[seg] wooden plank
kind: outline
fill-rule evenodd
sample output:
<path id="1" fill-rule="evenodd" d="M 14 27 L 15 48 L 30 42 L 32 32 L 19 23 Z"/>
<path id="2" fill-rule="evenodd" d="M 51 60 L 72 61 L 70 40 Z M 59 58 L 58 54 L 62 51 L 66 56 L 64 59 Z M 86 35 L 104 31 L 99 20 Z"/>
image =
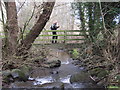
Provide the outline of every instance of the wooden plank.
<path id="1" fill-rule="evenodd" d="M 81 30 L 44 30 L 46 31 L 41 31 L 44 32 L 85 32 Z M 85 31 L 88 32 L 90 31 Z"/>
<path id="2" fill-rule="evenodd" d="M 6 36 L 0 35 L 0 38 L 4 38 Z"/>
<path id="3" fill-rule="evenodd" d="M 0 33 L 4 33 L 4 31 L 0 31 Z"/>
<path id="4" fill-rule="evenodd" d="M 78 35 L 38 35 L 40 36 L 44 36 L 42 37 L 47 36 L 85 36 L 82 34 Z"/>
<path id="5" fill-rule="evenodd" d="M 84 39 L 37 39 L 34 41 L 46 41 L 55 40 L 59 41 L 64 40 L 86 40 Z"/>
<path id="6" fill-rule="evenodd" d="M 44 30 L 41 32 L 55 32 L 53 31 L 58 32 L 84 32 L 83 30 Z M 31 30 L 26 30 L 25 33 L 27 33 Z M 0 31 L 0 33 L 4 33 L 4 31 Z M 86 31 L 86 32 L 90 32 L 91 31 Z"/>
<path id="7" fill-rule="evenodd" d="M 85 36 L 83 35 L 39 35 L 39 37 L 43 36 L 41 37 L 53 36 Z M 2 38 L 6 37 L 4 35 L 0 35 L 1 39 Z M 24 36 L 25 36 L 25 35 L 24 34 Z"/>

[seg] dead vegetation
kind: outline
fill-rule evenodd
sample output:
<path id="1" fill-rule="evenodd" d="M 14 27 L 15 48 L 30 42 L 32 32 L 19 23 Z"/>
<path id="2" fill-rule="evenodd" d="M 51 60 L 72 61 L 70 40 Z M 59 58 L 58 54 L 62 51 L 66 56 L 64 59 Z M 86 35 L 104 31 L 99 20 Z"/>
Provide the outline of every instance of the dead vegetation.
<path id="1" fill-rule="evenodd" d="M 118 86 L 120 86 L 120 79 L 115 77 L 120 77 L 120 67 L 119 69 L 120 65 L 119 60 L 120 60 L 119 55 L 120 57 L 119 39 L 119 27 L 117 27 L 114 31 L 114 33 L 109 36 L 111 37 L 104 39 L 106 38 L 100 39 L 97 40 L 97 41 L 90 43 L 85 43 L 81 44 L 81 48 L 79 50 L 78 48 L 79 58 L 77 55 L 77 59 L 79 59 L 81 63 L 78 65 L 81 67 L 85 67 L 88 72 L 91 73 L 92 71 L 92 76 L 95 80 L 103 83 L 107 86 L 113 85 Z M 104 69 L 105 71 L 106 72 L 101 73 Z M 99 76 L 103 76 L 101 78 L 97 77 Z M 96 71 L 97 70 L 99 71 Z M 96 72 L 93 72 L 94 71 Z M 97 72 L 99 73 L 96 73 Z"/>

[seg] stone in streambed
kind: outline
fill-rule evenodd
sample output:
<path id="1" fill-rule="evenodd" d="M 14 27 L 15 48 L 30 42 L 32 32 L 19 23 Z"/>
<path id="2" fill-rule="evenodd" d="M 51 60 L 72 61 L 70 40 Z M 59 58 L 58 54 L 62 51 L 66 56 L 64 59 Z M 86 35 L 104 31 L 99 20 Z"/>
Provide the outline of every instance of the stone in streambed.
<path id="1" fill-rule="evenodd" d="M 29 77 L 29 74 L 30 68 L 26 66 L 23 66 L 19 69 L 14 69 L 10 71 L 11 70 L 6 70 L 2 72 L 3 79 L 3 83 L 4 82 L 8 83 L 13 82 L 17 80 L 20 81 L 27 81 Z"/>
<path id="2" fill-rule="evenodd" d="M 8 83 L 14 80 L 12 78 L 11 75 L 11 71 L 10 70 L 6 70 L 2 72 L 2 74 L 3 82 Z"/>
<path id="3" fill-rule="evenodd" d="M 26 75 L 24 76 L 27 76 L 28 78 L 29 74 L 29 73 L 31 69 L 32 68 L 24 65 L 19 69 Z"/>
<path id="4" fill-rule="evenodd" d="M 11 75 L 11 71 L 10 70 L 6 70 L 2 72 L 3 77 L 4 76 L 8 76 Z"/>
<path id="5" fill-rule="evenodd" d="M 61 82 L 54 82 L 52 83 L 46 83 L 41 85 L 37 85 L 37 87 L 43 88 L 47 88 L 53 90 L 60 90 L 58 89 L 63 90 L 64 90 L 64 86 L 65 84 Z M 67 84 L 67 86 L 68 86 L 68 85 Z"/>
<path id="6" fill-rule="evenodd" d="M 58 71 L 52 71 L 51 74 L 58 74 Z"/>
<path id="7" fill-rule="evenodd" d="M 16 79 L 20 81 L 27 81 L 28 79 L 28 75 L 27 75 L 23 72 L 21 71 L 23 70 L 17 69 L 13 69 L 11 72 L 11 74 L 14 80 L 15 79 Z"/>
<path id="8" fill-rule="evenodd" d="M 100 68 L 95 68 L 89 71 L 89 72 L 92 77 L 94 77 L 94 81 L 99 85 L 104 86 L 106 82 L 106 78 L 105 77 L 109 74 L 107 70 Z"/>
<path id="9" fill-rule="evenodd" d="M 118 82 L 118 86 L 120 87 L 120 75 L 118 75 L 115 77 L 117 82 Z"/>
<path id="10" fill-rule="evenodd" d="M 89 71 L 89 72 L 91 76 L 95 76 L 99 78 L 106 77 L 104 76 L 108 75 L 108 71 L 104 69 L 100 68 L 96 68 Z"/>
<path id="11" fill-rule="evenodd" d="M 102 71 L 98 73 L 97 77 L 99 78 L 106 77 L 108 75 L 108 71 L 106 70 L 102 70 Z"/>
<path id="12" fill-rule="evenodd" d="M 70 82 L 73 83 L 77 82 L 82 83 L 90 83 L 92 81 L 90 77 L 88 76 L 90 75 L 84 72 L 80 72 L 80 73 L 75 74 L 70 77 Z"/>
<path id="13" fill-rule="evenodd" d="M 61 61 L 59 60 L 54 60 L 50 61 L 46 61 L 42 66 L 48 68 L 60 67 L 61 65 Z"/>

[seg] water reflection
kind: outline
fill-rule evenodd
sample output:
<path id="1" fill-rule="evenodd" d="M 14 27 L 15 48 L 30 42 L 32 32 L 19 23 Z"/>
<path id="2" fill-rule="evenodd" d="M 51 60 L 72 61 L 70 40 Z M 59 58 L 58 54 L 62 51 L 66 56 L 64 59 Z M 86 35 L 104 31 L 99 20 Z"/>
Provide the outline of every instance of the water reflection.
<path id="1" fill-rule="evenodd" d="M 65 83 L 69 83 L 70 85 L 70 79 L 71 75 L 66 76 L 68 77 L 60 78 L 61 83 L 62 82 Z"/>
<path id="2" fill-rule="evenodd" d="M 47 76 L 47 77 L 40 78 L 36 78 L 34 82 L 33 81 L 33 85 L 41 85 L 46 83 L 50 83 L 54 82 L 53 78 L 51 76 Z"/>
<path id="3" fill-rule="evenodd" d="M 31 76 L 30 78 L 29 76 L 29 80 L 32 81 L 32 85 L 34 85 L 31 87 L 35 87 L 33 86 L 37 87 L 39 86 L 44 88 L 48 87 L 49 88 L 55 86 L 55 87 L 60 86 L 61 86 L 61 82 L 63 84 L 64 82 L 65 87 L 78 88 L 83 87 L 79 84 L 72 84 L 70 83 L 70 79 L 71 75 L 77 73 L 81 71 L 81 69 L 72 64 L 72 60 L 67 53 L 62 50 L 60 51 L 53 50 L 52 52 L 51 50 L 51 54 L 56 55 L 56 57 L 54 57 L 48 56 L 48 59 L 52 60 L 56 58 L 60 60 L 61 62 L 61 66 L 57 68 L 50 69 L 46 68 L 38 68 L 35 70 L 33 72 Z"/>

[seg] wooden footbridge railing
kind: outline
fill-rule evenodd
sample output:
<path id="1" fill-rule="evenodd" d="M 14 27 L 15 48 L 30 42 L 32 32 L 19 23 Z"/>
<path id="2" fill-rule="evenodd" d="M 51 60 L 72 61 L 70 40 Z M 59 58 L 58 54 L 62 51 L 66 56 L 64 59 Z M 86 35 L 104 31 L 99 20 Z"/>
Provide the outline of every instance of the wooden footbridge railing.
<path id="1" fill-rule="evenodd" d="M 79 43 L 84 41 L 85 40 L 84 37 L 85 34 L 83 34 L 83 31 L 79 30 L 43 30 L 39 36 L 35 41 L 35 43 L 39 44 L 42 43 L 51 43 L 52 39 L 53 41 L 52 37 L 55 36 L 59 37 L 57 38 L 59 39 L 54 39 L 55 40 L 56 40 L 60 43 L 74 43 L 79 42 Z M 3 32 L 0 32 L 0 37 L 3 38 L 4 38 L 4 36 Z M 24 36 L 28 33 L 30 32 L 27 30 L 26 30 L 24 34 Z M 56 32 L 57 34 L 58 35 L 53 35 L 52 32 Z"/>

